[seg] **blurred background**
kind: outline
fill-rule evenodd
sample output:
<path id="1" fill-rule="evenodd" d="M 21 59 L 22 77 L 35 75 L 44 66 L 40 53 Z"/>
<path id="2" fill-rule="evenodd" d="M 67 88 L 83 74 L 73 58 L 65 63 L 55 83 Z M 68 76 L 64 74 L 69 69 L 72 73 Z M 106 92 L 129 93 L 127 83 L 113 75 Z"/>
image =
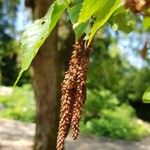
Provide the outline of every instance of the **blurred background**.
<path id="1" fill-rule="evenodd" d="M 88 90 L 87 91 L 87 98 L 83 114 L 80 128 L 81 134 L 87 137 L 93 136 L 96 137 L 105 137 L 115 139 L 122 139 L 134 141 L 135 140 L 141 140 L 150 135 L 150 104 L 144 104 L 142 101 L 142 96 L 146 88 L 150 86 L 150 44 L 149 27 L 143 26 L 142 17 L 141 15 L 135 16 L 131 13 L 127 14 L 134 19 L 129 20 L 130 25 L 123 29 L 118 30 L 115 24 L 111 24 L 111 20 L 103 30 L 98 32 L 93 43 L 94 49 L 89 67 L 87 83 Z M 33 21 L 34 16 L 33 13 L 34 6 L 31 2 L 25 4 L 25 0 L 0 0 L 0 118 L 1 122 L 0 126 L 4 126 L 6 129 L 6 123 L 16 123 L 13 121 L 7 121 L 4 119 L 15 120 L 21 122 L 20 126 L 35 123 L 36 106 L 32 84 L 32 78 L 33 72 L 32 68 L 25 72 L 16 87 L 12 88 L 20 69 L 20 56 L 19 52 L 20 40 L 22 33 Z M 58 48 L 65 51 L 65 54 L 62 58 L 62 66 L 66 69 L 72 49 L 72 45 L 74 41 L 74 35 L 66 13 L 65 12 L 58 26 Z M 5 137 L 1 137 L 4 134 L 1 129 L 0 136 L 0 144 L 4 145 L 1 140 Z"/>

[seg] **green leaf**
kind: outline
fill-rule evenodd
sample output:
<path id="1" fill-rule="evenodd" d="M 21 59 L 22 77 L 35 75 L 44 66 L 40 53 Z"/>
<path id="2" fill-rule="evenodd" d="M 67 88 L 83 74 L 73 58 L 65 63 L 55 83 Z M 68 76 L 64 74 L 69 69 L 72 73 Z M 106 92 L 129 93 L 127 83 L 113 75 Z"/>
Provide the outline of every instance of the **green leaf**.
<path id="1" fill-rule="evenodd" d="M 90 19 L 93 14 L 97 12 L 100 8 L 102 8 L 106 1 L 107 0 L 84 0 L 83 4 L 79 17 L 77 24 L 74 26 L 76 26 L 82 23 L 83 22 L 85 22 Z"/>
<path id="2" fill-rule="evenodd" d="M 67 9 L 69 16 L 69 18 L 72 24 L 76 23 L 76 22 L 78 19 L 80 10 L 82 6 L 82 4 L 81 3 L 77 3 L 79 4 L 76 4 L 72 7 Z"/>
<path id="3" fill-rule="evenodd" d="M 125 13 L 126 9 L 125 9 L 124 5 L 122 6 L 121 4 L 121 6 L 117 8 L 114 12 L 114 16 L 120 14 Z M 128 11 L 128 10 L 127 9 L 127 11 Z"/>
<path id="4" fill-rule="evenodd" d="M 144 30 L 146 30 L 150 28 L 150 17 L 144 17 L 143 22 Z"/>
<path id="5" fill-rule="evenodd" d="M 109 1 L 111 0 L 106 0 L 105 5 L 99 10 L 98 14 L 99 14 L 95 22 L 94 23 L 93 28 L 92 26 L 91 32 L 89 36 L 89 39 L 88 44 L 90 43 L 97 30 L 104 25 L 113 13 L 119 6 L 120 4 L 121 6 L 121 0 L 113 0 Z"/>
<path id="6" fill-rule="evenodd" d="M 142 99 L 144 103 L 150 103 L 150 87 L 148 88 L 147 88 L 143 95 Z"/>
<path id="7" fill-rule="evenodd" d="M 72 24 L 75 24 L 77 21 L 79 17 L 79 13 L 82 6 L 82 3 L 78 3 L 73 6 L 74 7 L 68 8 L 68 10 L 69 18 Z M 83 34 L 87 32 L 87 30 L 89 27 L 89 22 L 85 22 L 83 23 L 82 23 L 78 26 L 74 28 L 75 36 L 76 34 L 76 39 L 79 39 Z"/>
<path id="8" fill-rule="evenodd" d="M 16 85 L 21 76 L 24 71 L 28 69 L 32 61 L 36 55 L 39 49 L 44 42 L 55 26 L 61 16 L 63 12 L 67 6 L 68 3 L 56 0 L 52 5 L 51 5 L 47 13 L 44 17 L 40 19 L 35 21 L 32 25 L 31 24 L 23 34 L 21 41 L 21 51 L 22 59 L 21 70 L 17 79 L 14 85 Z"/>

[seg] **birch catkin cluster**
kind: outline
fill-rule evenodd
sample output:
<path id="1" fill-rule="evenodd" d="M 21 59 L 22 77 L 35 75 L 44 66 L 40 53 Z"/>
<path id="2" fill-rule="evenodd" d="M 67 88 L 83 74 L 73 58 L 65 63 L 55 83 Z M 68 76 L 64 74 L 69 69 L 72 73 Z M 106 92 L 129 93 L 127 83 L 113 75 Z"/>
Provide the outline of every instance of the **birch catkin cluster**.
<path id="1" fill-rule="evenodd" d="M 74 48 L 71 59 L 69 63 L 69 68 L 65 75 L 64 82 L 63 80 L 62 86 L 61 93 L 62 91 L 61 104 L 60 121 L 59 126 L 59 130 L 57 140 L 57 150 L 61 150 L 63 149 L 64 141 L 68 134 L 70 127 L 72 130 L 72 135 L 73 139 L 77 139 L 79 132 L 79 122 L 81 117 L 84 101 L 85 103 L 86 95 L 86 82 L 88 65 L 90 56 L 92 51 L 91 47 L 85 48 L 85 44 L 83 40 L 79 40 L 81 41 L 75 43 Z"/>

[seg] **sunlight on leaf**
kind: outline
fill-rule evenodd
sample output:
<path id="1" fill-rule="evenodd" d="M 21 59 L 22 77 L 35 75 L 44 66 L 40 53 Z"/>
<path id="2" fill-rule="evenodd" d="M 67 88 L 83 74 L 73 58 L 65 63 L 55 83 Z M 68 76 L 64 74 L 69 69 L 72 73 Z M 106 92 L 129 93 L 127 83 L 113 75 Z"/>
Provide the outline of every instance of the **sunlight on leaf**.
<path id="1" fill-rule="evenodd" d="M 28 69 L 31 63 L 38 51 L 41 46 L 44 42 L 55 26 L 57 22 L 61 16 L 63 12 L 67 6 L 68 3 L 64 2 L 62 3 L 55 1 L 50 7 L 47 13 L 42 19 L 36 20 L 33 24 L 29 26 L 25 32 L 23 34 L 21 41 L 21 58 L 22 56 L 21 70 L 17 79 L 14 85 L 16 85 L 21 76 L 24 71 Z"/>
<path id="2" fill-rule="evenodd" d="M 73 26 L 77 26 L 83 22 L 85 22 L 90 19 L 91 16 L 96 12 L 105 4 L 105 0 L 84 0 L 82 8 L 80 13 L 79 16 L 78 22 Z"/>
<path id="3" fill-rule="evenodd" d="M 150 103 L 150 87 L 148 88 L 147 88 L 143 95 L 142 99 L 144 103 Z"/>
<path id="4" fill-rule="evenodd" d="M 94 23 L 93 28 L 92 26 L 91 32 L 89 36 L 89 39 L 88 44 L 90 43 L 93 38 L 93 37 L 98 29 L 103 26 L 106 22 L 116 9 L 120 6 L 121 2 L 121 0 L 107 0 L 104 6 L 105 7 L 101 7 L 103 8 L 99 10 L 98 14 L 99 14 L 95 22 Z"/>

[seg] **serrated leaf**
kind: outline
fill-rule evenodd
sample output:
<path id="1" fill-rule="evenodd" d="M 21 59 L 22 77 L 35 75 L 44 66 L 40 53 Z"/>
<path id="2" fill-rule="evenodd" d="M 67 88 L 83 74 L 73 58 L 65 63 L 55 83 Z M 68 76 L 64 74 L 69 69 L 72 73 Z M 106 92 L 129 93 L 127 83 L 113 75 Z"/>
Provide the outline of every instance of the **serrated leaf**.
<path id="1" fill-rule="evenodd" d="M 108 0 L 104 3 L 106 4 L 100 9 L 98 13 L 99 13 L 99 14 L 95 22 L 94 23 L 93 28 L 92 26 L 91 32 L 89 36 L 88 44 L 90 43 L 97 30 L 104 25 L 113 13 L 119 6 L 120 4 L 121 6 L 121 0 Z"/>
<path id="2" fill-rule="evenodd" d="M 147 88 L 143 95 L 142 99 L 144 103 L 150 103 L 150 87 L 148 88 Z"/>
<path id="3" fill-rule="evenodd" d="M 68 8 L 68 10 L 69 18 L 72 24 L 75 24 L 77 21 L 79 17 L 79 13 L 82 6 L 82 3 L 78 3 L 73 6 L 74 7 Z M 90 27 L 88 25 L 90 24 L 87 22 L 84 23 L 82 23 L 78 26 L 74 28 L 75 36 L 76 34 L 76 39 L 79 39 L 81 36 L 82 35 L 88 30 L 86 29 Z"/>
<path id="4" fill-rule="evenodd" d="M 68 3 L 64 2 L 63 3 L 59 1 L 55 1 L 50 7 L 47 13 L 42 19 L 36 20 L 33 24 L 29 26 L 25 32 L 23 34 L 21 41 L 21 48 L 22 54 L 21 52 L 22 59 L 21 70 L 17 79 L 14 85 L 16 85 L 16 84 L 20 78 L 23 72 L 28 69 L 31 63 L 38 51 L 41 46 L 44 42 L 55 26 L 57 22 L 61 16 L 61 15 L 67 6 Z"/>
<path id="5" fill-rule="evenodd" d="M 103 8 L 103 4 L 104 5 L 106 0 L 84 0 L 83 5 L 81 11 L 79 15 L 79 17 L 78 21 L 75 26 L 79 25 L 80 24 L 89 20 L 94 13 L 98 11 L 102 6 Z"/>

